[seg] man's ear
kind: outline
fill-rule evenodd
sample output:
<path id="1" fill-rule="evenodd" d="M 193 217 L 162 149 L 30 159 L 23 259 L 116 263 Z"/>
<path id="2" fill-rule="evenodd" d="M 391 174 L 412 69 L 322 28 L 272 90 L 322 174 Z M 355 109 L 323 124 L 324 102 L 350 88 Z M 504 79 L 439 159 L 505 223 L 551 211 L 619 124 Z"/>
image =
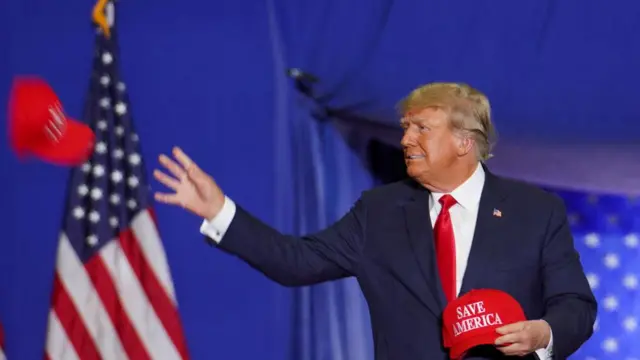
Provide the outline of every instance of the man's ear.
<path id="1" fill-rule="evenodd" d="M 474 147 L 475 141 L 471 135 L 467 134 L 463 134 L 459 136 L 458 145 L 458 155 L 461 156 L 467 155 L 469 152 L 473 151 Z"/>

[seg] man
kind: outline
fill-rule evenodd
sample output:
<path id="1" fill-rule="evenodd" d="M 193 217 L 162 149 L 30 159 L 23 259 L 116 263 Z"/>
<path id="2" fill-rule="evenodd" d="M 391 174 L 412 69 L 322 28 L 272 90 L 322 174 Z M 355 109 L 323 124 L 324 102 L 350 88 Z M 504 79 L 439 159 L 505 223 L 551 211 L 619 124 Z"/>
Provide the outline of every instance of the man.
<path id="1" fill-rule="evenodd" d="M 596 304 L 574 247 L 563 203 L 559 198 L 526 184 L 492 175 L 481 162 L 489 158 L 493 130 L 488 99 L 480 92 L 465 84 L 435 83 L 416 89 L 401 103 L 403 135 L 402 143 L 409 179 L 365 192 L 346 215 L 327 229 L 302 238 L 286 236 L 264 224 L 227 198 L 215 182 L 179 149 L 174 149 L 175 162 L 166 156 L 160 155 L 160 162 L 174 177 L 157 170 L 154 177 L 176 192 L 172 194 L 155 194 L 158 201 L 182 206 L 204 219 L 201 230 L 212 244 L 242 259 L 275 281 L 286 286 L 304 286 L 351 276 L 356 276 L 370 307 L 376 359 L 424 360 L 447 359 L 447 353 L 442 344 L 441 314 L 448 301 L 475 288 L 490 288 L 506 291 L 520 302 L 529 320 L 501 327 L 494 347 L 477 348 L 472 358 L 491 359 L 512 355 L 544 359 L 565 359 L 574 352 L 591 336 L 596 314 Z"/>

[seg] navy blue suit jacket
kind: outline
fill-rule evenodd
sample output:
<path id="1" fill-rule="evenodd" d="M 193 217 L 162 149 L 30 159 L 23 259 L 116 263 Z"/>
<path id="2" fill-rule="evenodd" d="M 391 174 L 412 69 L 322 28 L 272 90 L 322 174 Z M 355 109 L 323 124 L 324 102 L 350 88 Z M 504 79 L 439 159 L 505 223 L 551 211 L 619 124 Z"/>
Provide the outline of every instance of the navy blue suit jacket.
<path id="1" fill-rule="evenodd" d="M 447 360 L 447 351 L 442 347 L 441 316 L 445 302 L 436 268 L 433 234 L 429 213 L 429 191 L 410 179 L 366 191 L 346 215 L 327 229 L 301 238 L 284 235 L 263 223 L 238 206 L 233 220 L 218 247 L 237 256 L 275 281 L 286 286 L 304 286 L 351 276 L 356 277 L 367 300 L 371 317 L 376 360 Z M 485 167 L 486 175 L 471 251 L 460 294 L 475 288 L 491 288 L 507 291 L 519 301 L 529 319 L 545 319 L 553 329 L 555 360 L 565 359 L 576 350 L 591 336 L 596 314 L 596 302 L 587 281 L 572 239 L 563 202 L 558 197 L 526 184 L 492 175 Z M 479 353 L 474 358 L 486 359 L 503 358 L 494 353 Z M 502 217 L 493 216 L 493 209 L 500 209 Z"/>

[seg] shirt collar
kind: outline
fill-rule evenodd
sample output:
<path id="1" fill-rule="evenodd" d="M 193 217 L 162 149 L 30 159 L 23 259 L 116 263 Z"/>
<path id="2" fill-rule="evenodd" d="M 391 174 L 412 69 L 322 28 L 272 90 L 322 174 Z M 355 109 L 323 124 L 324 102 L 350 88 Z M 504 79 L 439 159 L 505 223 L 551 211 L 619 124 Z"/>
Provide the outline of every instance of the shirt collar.
<path id="1" fill-rule="evenodd" d="M 477 209 L 479 206 L 480 199 L 484 185 L 485 179 L 485 171 L 479 162 L 477 167 L 473 174 L 463 184 L 449 193 L 455 198 L 459 205 L 468 210 Z M 446 193 L 431 192 L 430 201 L 430 209 L 437 203 L 439 206 L 438 200 Z"/>

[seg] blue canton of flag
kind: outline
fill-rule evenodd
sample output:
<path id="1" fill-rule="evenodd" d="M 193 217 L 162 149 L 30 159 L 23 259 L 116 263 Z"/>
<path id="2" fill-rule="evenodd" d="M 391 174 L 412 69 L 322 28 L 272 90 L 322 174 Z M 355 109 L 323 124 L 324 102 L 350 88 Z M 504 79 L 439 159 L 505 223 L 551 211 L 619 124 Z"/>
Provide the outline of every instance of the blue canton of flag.
<path id="1" fill-rule="evenodd" d="M 59 241 L 46 344 L 46 357 L 51 359 L 188 359 L 186 343 L 182 332 L 173 284 L 161 239 L 155 222 L 140 149 L 140 139 L 134 129 L 125 85 L 120 76 L 117 66 L 118 51 L 114 30 L 110 28 L 109 37 L 101 30 L 96 36 L 96 47 L 84 119 L 96 133 L 95 148 L 88 162 L 72 170 L 64 219 Z M 113 10 L 113 2 L 101 1 Z"/>

